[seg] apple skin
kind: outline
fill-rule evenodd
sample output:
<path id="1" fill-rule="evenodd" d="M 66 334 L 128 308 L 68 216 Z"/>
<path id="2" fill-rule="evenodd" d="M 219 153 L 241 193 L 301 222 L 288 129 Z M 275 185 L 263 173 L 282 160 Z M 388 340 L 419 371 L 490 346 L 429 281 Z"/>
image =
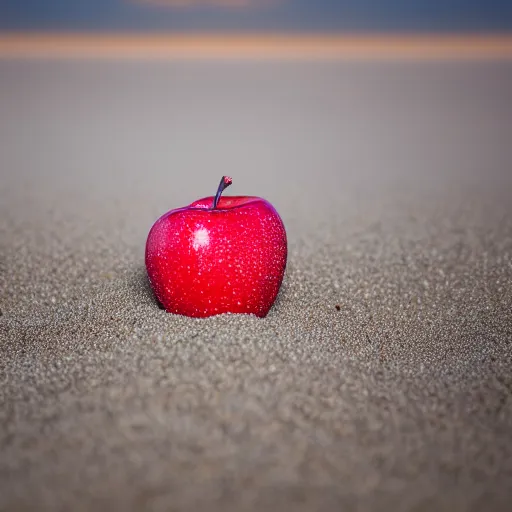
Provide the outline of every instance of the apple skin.
<path id="1" fill-rule="evenodd" d="M 262 198 L 247 196 L 222 196 L 219 200 L 216 208 L 212 208 L 213 196 L 198 200 L 186 207 L 169 211 L 156 221 L 149 233 L 146 245 L 145 259 L 148 276 L 153 290 L 158 300 L 168 312 L 193 317 L 205 317 L 225 313 L 255 314 L 259 317 L 265 317 L 275 300 L 283 279 L 287 260 L 287 238 L 282 220 L 272 205 Z"/>

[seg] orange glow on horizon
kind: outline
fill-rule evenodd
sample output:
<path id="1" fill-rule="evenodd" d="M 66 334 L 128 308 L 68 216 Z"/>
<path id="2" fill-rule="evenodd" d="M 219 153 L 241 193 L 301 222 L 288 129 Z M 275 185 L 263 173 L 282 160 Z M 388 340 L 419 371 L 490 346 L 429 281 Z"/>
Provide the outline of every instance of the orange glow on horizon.
<path id="1" fill-rule="evenodd" d="M 264 59 L 269 58 L 316 59 L 447 59 L 512 58 L 512 36 L 420 35 L 370 35 L 366 36 L 344 35 L 286 35 L 282 34 L 266 35 L 179 34 L 169 35 L 92 34 L 10 33 L 0 33 L 0 58 L 164 58 L 221 58 Z"/>

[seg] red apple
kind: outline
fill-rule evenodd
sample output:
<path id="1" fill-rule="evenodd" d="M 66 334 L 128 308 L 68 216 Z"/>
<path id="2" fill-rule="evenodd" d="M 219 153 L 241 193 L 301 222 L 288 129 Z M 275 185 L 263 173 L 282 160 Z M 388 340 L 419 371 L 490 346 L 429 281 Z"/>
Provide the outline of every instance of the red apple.
<path id="1" fill-rule="evenodd" d="M 223 313 L 239 313 L 254 314 L 260 317 L 266 316 L 276 297 L 283 279 L 287 258 L 287 242 L 285 229 L 282 220 L 272 205 L 262 198 L 247 196 L 221 197 L 221 193 L 233 181 L 228 177 L 222 177 L 216 196 L 198 200 L 186 207 L 169 211 L 156 221 L 149 233 L 146 245 L 146 267 L 151 285 L 157 298 L 168 312 L 194 317 L 206 317 Z"/>

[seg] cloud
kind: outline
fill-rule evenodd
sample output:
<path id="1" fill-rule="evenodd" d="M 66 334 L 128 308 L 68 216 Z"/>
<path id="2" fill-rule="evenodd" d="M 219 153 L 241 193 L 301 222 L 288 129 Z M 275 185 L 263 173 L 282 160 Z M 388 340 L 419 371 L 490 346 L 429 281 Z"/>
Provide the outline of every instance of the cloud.
<path id="1" fill-rule="evenodd" d="M 264 6 L 276 3 L 280 0 L 132 0 L 139 3 L 164 7 L 177 8 L 202 7 L 218 7 L 233 8 L 256 7 Z"/>

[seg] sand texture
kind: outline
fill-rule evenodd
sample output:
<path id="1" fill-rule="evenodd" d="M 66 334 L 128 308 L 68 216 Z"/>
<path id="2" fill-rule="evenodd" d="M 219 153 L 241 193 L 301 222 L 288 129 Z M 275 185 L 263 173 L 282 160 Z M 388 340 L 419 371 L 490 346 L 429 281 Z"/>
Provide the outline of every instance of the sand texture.
<path id="1" fill-rule="evenodd" d="M 14 61 L 0 61 L 0 510 L 83 511 L 87 510 L 160 511 L 454 511 L 509 510 L 512 494 L 512 62 L 359 62 Z M 159 309 L 148 286 L 143 259 L 145 239 L 154 220 L 164 212 L 213 193 L 223 173 L 235 179 L 228 193 L 264 196 L 279 210 L 288 232 L 289 258 L 283 289 L 267 318 L 227 315 L 200 320 L 174 316 Z"/>

